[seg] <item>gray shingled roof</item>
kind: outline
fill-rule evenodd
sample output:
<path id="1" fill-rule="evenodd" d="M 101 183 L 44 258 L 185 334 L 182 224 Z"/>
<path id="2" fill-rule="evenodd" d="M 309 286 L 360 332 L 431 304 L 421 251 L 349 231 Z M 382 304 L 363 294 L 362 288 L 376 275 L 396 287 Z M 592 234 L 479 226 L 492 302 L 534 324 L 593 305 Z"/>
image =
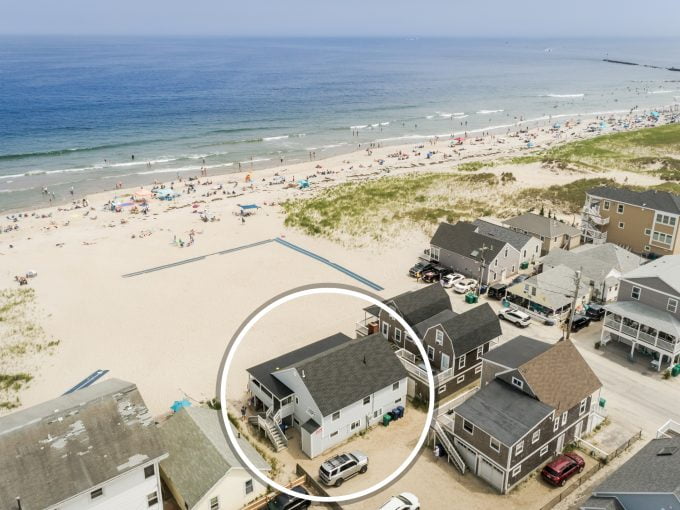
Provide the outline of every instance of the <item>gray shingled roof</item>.
<path id="1" fill-rule="evenodd" d="M 521 251 L 532 238 L 532 236 L 518 232 L 503 226 L 497 225 L 481 219 L 477 219 L 471 223 L 476 226 L 479 233 L 508 243 L 519 251 Z"/>
<path id="2" fill-rule="evenodd" d="M 538 214 L 530 213 L 526 213 L 504 221 L 503 223 L 512 227 L 517 228 L 535 235 L 551 238 L 566 234 L 572 237 L 580 234 L 580 230 L 565 223 Z"/>
<path id="3" fill-rule="evenodd" d="M 282 399 L 294 393 L 288 387 L 272 375 L 276 371 L 296 364 L 311 357 L 329 350 L 350 340 L 348 336 L 341 333 L 336 334 L 280 356 L 269 360 L 256 366 L 247 369 L 247 371 L 261 383 L 265 385 L 277 398 Z"/>
<path id="4" fill-rule="evenodd" d="M 502 335 L 499 318 L 487 302 L 483 304 L 470 309 L 443 322 L 442 326 L 452 340 L 454 352 L 459 356 L 473 350 L 482 345 Z"/>
<path id="5" fill-rule="evenodd" d="M 599 187 L 589 190 L 587 193 L 592 196 L 608 199 L 619 202 L 676 214 L 680 214 L 680 196 L 669 192 L 656 190 L 636 191 L 621 188 L 605 187 Z"/>
<path id="6" fill-rule="evenodd" d="M 520 335 L 490 351 L 485 354 L 483 358 L 509 368 L 515 369 L 549 349 L 552 345 L 526 336 Z"/>
<path id="7" fill-rule="evenodd" d="M 631 458 L 605 480 L 593 493 L 597 496 L 614 495 L 618 493 L 674 493 L 680 499 L 680 437 L 653 439 Z M 664 449 L 673 453 L 669 455 L 658 455 Z"/>
<path id="8" fill-rule="evenodd" d="M 0 419 L 0 509 L 14 509 L 15 498 L 19 496 L 25 509 L 52 507 L 73 496 L 94 489 L 99 485 L 139 466 L 164 457 L 166 453 L 159 441 L 156 426 L 136 386 L 132 383 L 114 379 L 109 379 L 78 391 L 5 416 Z"/>
<path id="9" fill-rule="evenodd" d="M 524 298 L 555 310 L 560 308 L 572 302 L 572 295 L 576 279 L 576 271 L 564 265 L 557 265 L 527 279 L 508 288 L 507 292 Z M 586 296 L 590 291 L 590 287 L 583 277 L 581 281 L 578 295 L 581 297 Z M 536 295 L 532 293 L 534 287 L 536 290 Z"/>
<path id="10" fill-rule="evenodd" d="M 436 246 L 449 251 L 475 260 L 479 259 L 481 254 L 480 249 L 484 246 L 489 248 L 484 255 L 486 260 L 493 260 L 508 242 L 476 232 L 477 227 L 471 223 L 465 222 L 459 222 L 455 224 L 443 223 L 440 224 L 431 240 L 431 245 Z"/>
<path id="11" fill-rule="evenodd" d="M 304 383 L 324 417 L 407 377 L 407 372 L 382 334 L 377 333 L 350 341 L 294 365 L 300 375 L 304 372 Z"/>
<path id="12" fill-rule="evenodd" d="M 655 260 L 622 275 L 626 279 L 658 278 L 680 294 L 680 255 L 668 255 Z"/>
<path id="13" fill-rule="evenodd" d="M 580 510 L 626 510 L 618 502 L 615 498 L 606 498 L 590 497 L 587 501 L 580 506 Z"/>
<path id="14" fill-rule="evenodd" d="M 385 304 L 393 303 L 399 313 L 409 325 L 414 326 L 443 311 L 452 309 L 450 298 L 445 289 L 440 284 L 436 283 L 418 289 L 414 291 L 409 291 L 385 300 Z M 365 311 L 371 315 L 378 316 L 380 309 L 374 305 L 366 308 Z"/>
<path id="15" fill-rule="evenodd" d="M 513 445 L 553 411 L 553 408 L 515 389 L 501 380 L 495 379 L 485 386 L 455 409 L 455 413 L 461 416 L 497 439 L 508 447 Z"/>
<path id="16" fill-rule="evenodd" d="M 190 407 L 182 409 L 166 421 L 159 429 L 161 442 L 170 456 L 161 462 L 161 469 L 191 508 L 195 505 L 232 469 L 244 469 L 229 446 L 221 426 L 220 411 L 199 407 Z M 238 443 L 249 459 L 263 472 L 271 468 L 266 462 L 245 439 L 241 438 Z"/>
<path id="17" fill-rule="evenodd" d="M 447 309 L 415 325 L 413 328 L 420 338 L 422 341 L 422 339 L 429 328 L 436 326 L 445 322 L 459 315 L 451 310 Z"/>

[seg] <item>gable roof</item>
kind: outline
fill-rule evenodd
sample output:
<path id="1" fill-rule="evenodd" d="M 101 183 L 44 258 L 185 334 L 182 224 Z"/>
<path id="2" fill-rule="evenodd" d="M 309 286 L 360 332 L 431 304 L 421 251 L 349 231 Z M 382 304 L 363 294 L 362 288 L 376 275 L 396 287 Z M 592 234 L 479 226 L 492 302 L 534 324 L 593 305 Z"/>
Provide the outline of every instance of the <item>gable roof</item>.
<path id="1" fill-rule="evenodd" d="M 161 462 L 161 469 L 192 509 L 231 469 L 243 469 L 235 454 L 231 451 L 221 426 L 220 412 L 212 409 L 200 407 L 182 408 L 159 428 L 160 441 L 169 453 L 169 457 Z M 239 445 L 250 460 L 261 470 L 265 471 L 271 469 L 267 463 L 244 438 L 239 438 Z"/>
<path id="2" fill-rule="evenodd" d="M 521 296 L 527 299 L 551 308 L 554 310 L 571 303 L 573 290 L 575 285 L 576 271 L 564 265 L 558 265 L 531 277 L 523 281 L 509 287 L 507 291 L 515 295 Z M 590 287 L 582 277 L 579 289 L 579 297 L 586 295 L 590 292 Z M 534 287 L 536 290 L 536 295 L 532 293 Z"/>
<path id="3" fill-rule="evenodd" d="M 397 311 L 409 325 L 413 327 L 418 324 L 445 310 L 452 310 L 450 298 L 445 289 L 440 284 L 437 283 L 425 286 L 413 291 L 408 291 L 391 298 L 384 300 L 385 304 L 393 303 Z M 365 311 L 377 317 L 381 310 L 378 306 L 373 305 L 366 308 Z"/>
<path id="4" fill-rule="evenodd" d="M 609 199 L 615 201 L 670 213 L 675 214 L 680 214 L 680 196 L 669 192 L 656 190 L 635 191 L 622 188 L 604 187 L 598 187 L 587 191 L 588 195 Z"/>
<path id="5" fill-rule="evenodd" d="M 481 219 L 477 219 L 471 223 L 477 227 L 477 232 L 491 238 L 495 238 L 508 243 L 519 251 L 521 251 L 534 237 L 508 228 L 503 226 L 494 224 L 490 222 Z"/>
<path id="6" fill-rule="evenodd" d="M 524 214 L 505 220 L 504 224 L 533 234 L 551 238 L 566 234 L 572 237 L 580 234 L 580 230 L 565 223 L 539 214 L 529 213 Z"/>
<path id="7" fill-rule="evenodd" d="M 562 340 L 553 345 L 548 349 L 520 365 L 518 369 L 535 395 L 540 401 L 549 405 L 561 412 L 568 410 L 603 386 L 601 382 L 570 340 Z"/>
<path id="8" fill-rule="evenodd" d="M 293 391 L 284 384 L 278 379 L 273 376 L 274 372 L 287 367 L 292 366 L 301 361 L 316 355 L 327 351 L 350 340 L 348 336 L 340 333 L 331 336 L 269 360 L 253 367 L 247 369 L 248 372 L 274 394 L 277 398 L 281 399 L 293 394 Z"/>
<path id="9" fill-rule="evenodd" d="M 489 261 L 494 259 L 508 243 L 506 241 L 485 235 L 477 232 L 477 227 L 471 223 L 465 222 L 459 222 L 455 224 L 443 223 L 440 224 L 431 240 L 431 244 L 454 253 L 473 259 L 478 260 L 481 255 L 481 248 L 485 245 L 488 249 L 485 253 L 485 259 Z"/>
<path id="10" fill-rule="evenodd" d="M 447 309 L 415 325 L 413 328 L 420 338 L 422 340 L 428 329 L 443 323 L 459 315 L 451 310 Z"/>
<path id="11" fill-rule="evenodd" d="M 322 353 L 294 365 L 323 416 L 326 416 L 407 377 L 407 372 L 382 334 L 378 333 L 349 341 Z"/>
<path id="12" fill-rule="evenodd" d="M 0 508 L 15 509 L 16 496 L 20 497 L 24 508 L 41 508 L 52 507 L 67 499 L 90 490 L 115 477 L 166 455 L 159 441 L 155 424 L 135 384 L 117 379 L 111 379 L 0 418 Z"/>
<path id="13" fill-rule="evenodd" d="M 461 404 L 455 408 L 455 413 L 461 416 L 509 447 L 513 445 L 554 410 L 548 405 L 530 397 L 501 380 L 494 379 Z"/>
<path id="14" fill-rule="evenodd" d="M 643 265 L 624 274 L 623 278 L 627 280 L 631 280 L 647 278 L 657 278 L 669 286 L 680 294 L 680 255 L 667 255 L 659 258 L 653 261 Z"/>
<path id="15" fill-rule="evenodd" d="M 453 349 L 457 356 L 467 353 L 502 335 L 499 318 L 487 302 L 455 316 L 443 322 L 442 327 L 451 339 L 453 344 Z"/>
<path id="16" fill-rule="evenodd" d="M 673 493 L 680 501 L 680 437 L 653 439 L 600 484 L 593 493 L 599 497 L 621 493 L 644 493 L 648 494 L 659 493 Z M 671 454 L 667 455 L 658 455 L 663 450 Z"/>

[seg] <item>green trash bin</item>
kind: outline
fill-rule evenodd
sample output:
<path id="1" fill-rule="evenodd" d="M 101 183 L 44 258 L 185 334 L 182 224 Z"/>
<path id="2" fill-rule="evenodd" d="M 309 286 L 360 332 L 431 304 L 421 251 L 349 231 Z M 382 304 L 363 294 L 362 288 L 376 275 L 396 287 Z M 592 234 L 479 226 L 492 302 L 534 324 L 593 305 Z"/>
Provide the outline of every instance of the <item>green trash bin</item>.
<path id="1" fill-rule="evenodd" d="M 471 292 L 470 292 L 466 294 L 465 299 L 466 303 L 471 304 L 477 303 L 478 299 L 478 298 L 475 293 Z"/>
<path id="2" fill-rule="evenodd" d="M 528 268 L 529 264 L 529 263 L 525 261 L 520 264 L 520 269 L 522 269 L 523 270 Z"/>
<path id="3" fill-rule="evenodd" d="M 392 416 L 389 414 L 384 414 L 383 416 L 383 420 L 382 422 L 383 426 L 389 426 L 390 423 L 392 419 Z"/>
<path id="4" fill-rule="evenodd" d="M 677 365 L 674 365 L 671 371 L 671 375 L 674 377 L 680 375 L 680 364 L 675 364 Z"/>
<path id="5" fill-rule="evenodd" d="M 605 407 L 606 403 L 606 399 L 604 398 L 600 398 L 599 401 L 599 406 L 603 408 Z"/>

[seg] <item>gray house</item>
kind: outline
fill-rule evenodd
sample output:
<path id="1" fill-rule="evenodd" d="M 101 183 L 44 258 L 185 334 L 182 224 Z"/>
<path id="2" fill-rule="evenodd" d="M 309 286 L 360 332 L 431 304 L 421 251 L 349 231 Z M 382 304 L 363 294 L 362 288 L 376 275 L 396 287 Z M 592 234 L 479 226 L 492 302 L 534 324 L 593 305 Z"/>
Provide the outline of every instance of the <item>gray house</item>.
<path id="1" fill-rule="evenodd" d="M 506 493 L 563 449 L 568 443 L 591 430 L 601 383 L 572 343 L 566 340 L 552 345 L 526 337 L 519 336 L 484 355 L 483 361 L 481 389 L 455 409 L 452 433 L 454 446 L 470 470 L 486 481 L 501 493 Z"/>
<path id="2" fill-rule="evenodd" d="M 531 235 L 539 239 L 542 243 L 542 254 L 546 254 L 556 248 L 561 248 L 567 250 L 573 249 L 581 244 L 581 230 L 566 223 L 538 214 L 530 213 L 526 213 L 516 217 L 505 220 L 503 224 L 516 231 Z"/>
<path id="3" fill-rule="evenodd" d="M 625 274 L 621 278 L 617 302 L 606 305 L 606 315 L 604 320 L 601 341 L 604 345 L 613 340 L 630 346 L 630 356 L 633 357 L 636 351 L 653 353 L 655 366 L 660 370 L 663 363 L 668 361 L 669 365 L 680 362 L 680 254 L 662 257 Z"/>
<path id="4" fill-rule="evenodd" d="M 653 439 L 595 489 L 589 499 L 580 506 L 581 510 L 648 510 L 680 508 L 680 437 L 676 436 L 671 438 L 663 438 Z"/>
<path id="5" fill-rule="evenodd" d="M 388 343 L 380 333 L 354 339 L 340 333 L 249 368 L 249 389 L 260 412 L 251 422 L 264 430 L 277 449 L 287 446 L 287 440 L 281 431 L 281 424 L 291 427 L 300 434 L 300 447 L 305 454 L 313 458 L 381 420 L 383 415 L 397 407 L 406 405 L 407 372 Z"/>
<path id="6" fill-rule="evenodd" d="M 459 222 L 455 224 L 441 223 L 430 241 L 430 259 L 468 277 L 476 279 L 482 284 L 488 284 L 503 280 L 517 273 L 520 263 L 520 252 L 507 240 L 481 233 L 479 226 L 466 222 Z"/>
<path id="7" fill-rule="evenodd" d="M 495 238 L 510 243 L 519 253 L 519 263 L 535 263 L 540 256 L 542 243 L 538 238 L 485 220 L 478 219 L 472 222 L 478 229 L 478 232 L 489 237 Z"/>

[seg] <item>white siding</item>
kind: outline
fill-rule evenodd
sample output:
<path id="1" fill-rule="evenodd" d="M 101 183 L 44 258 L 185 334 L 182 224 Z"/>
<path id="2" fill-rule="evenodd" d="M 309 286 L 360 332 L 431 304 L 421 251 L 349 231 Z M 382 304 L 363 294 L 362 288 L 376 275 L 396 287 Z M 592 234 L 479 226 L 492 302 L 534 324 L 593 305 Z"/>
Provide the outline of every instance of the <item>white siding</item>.
<path id="1" fill-rule="evenodd" d="M 261 484 L 248 473 L 245 469 L 236 468 L 231 470 L 190 510 L 210 510 L 210 502 L 212 498 L 218 497 L 219 505 L 219 510 L 238 510 L 253 500 L 267 492 L 266 487 Z M 245 494 L 245 485 L 247 480 L 253 480 L 253 491 L 249 494 Z"/>
<path id="2" fill-rule="evenodd" d="M 276 377 L 293 391 L 298 399 L 298 403 L 295 406 L 295 410 L 293 414 L 298 421 L 301 426 L 311 418 L 321 425 L 322 419 L 321 413 L 304 383 L 304 380 L 295 368 L 290 369 L 277 372 Z M 312 410 L 314 414 L 310 414 L 307 410 Z"/>

